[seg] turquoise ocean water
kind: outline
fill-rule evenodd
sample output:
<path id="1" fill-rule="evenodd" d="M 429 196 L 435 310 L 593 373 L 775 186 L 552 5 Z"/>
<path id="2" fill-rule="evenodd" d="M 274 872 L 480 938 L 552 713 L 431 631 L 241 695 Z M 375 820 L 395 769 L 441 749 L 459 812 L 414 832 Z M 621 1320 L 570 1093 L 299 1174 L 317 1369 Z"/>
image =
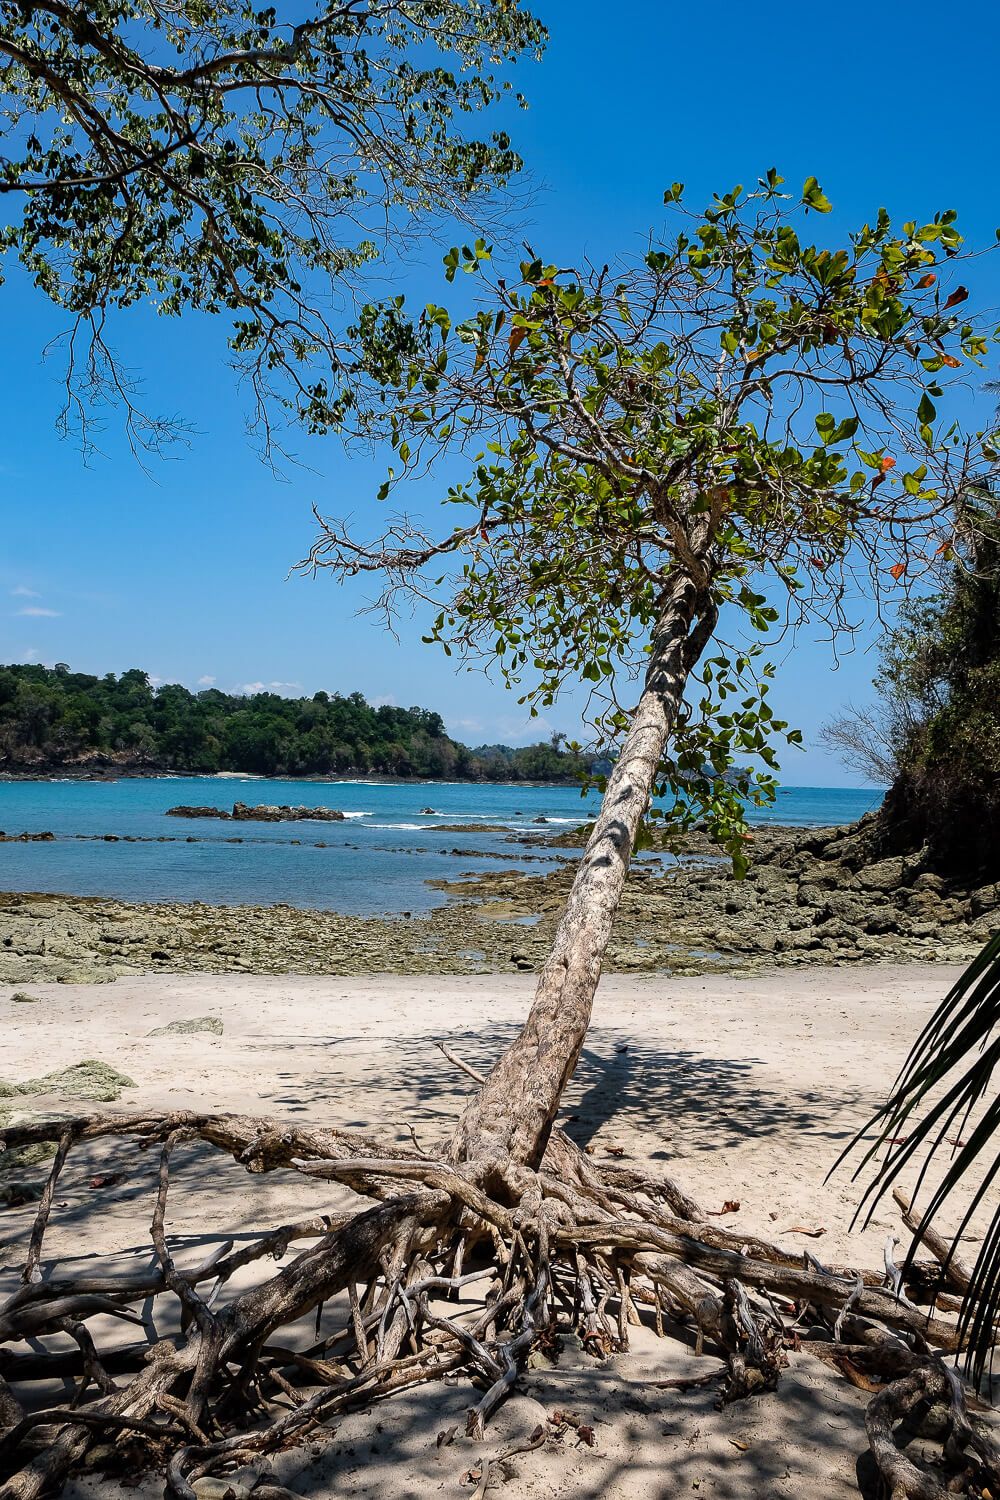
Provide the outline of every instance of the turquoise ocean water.
<path id="1" fill-rule="evenodd" d="M 426 910 L 444 898 L 425 882 L 502 867 L 477 852 L 540 856 L 545 851 L 509 842 L 510 833 L 542 830 L 533 821 L 544 817 L 551 832 L 592 818 L 599 802 L 595 793 L 583 799 L 575 787 L 461 783 L 289 782 L 237 777 L 168 777 L 111 781 L 0 782 L 0 828 L 8 833 L 52 831 L 53 843 L 0 843 L 0 890 L 58 892 L 148 901 L 201 901 L 212 904 L 273 904 L 371 914 Z M 809 826 L 852 822 L 879 802 L 879 791 L 819 788 L 783 788 L 772 809 L 752 813 L 752 821 Z M 237 824 L 165 817 L 166 809 L 177 804 L 231 807 L 234 800 L 334 807 L 346 813 L 344 823 Z M 442 832 L 451 823 L 476 824 L 476 833 Z M 121 842 L 130 838 L 170 842 Z"/>

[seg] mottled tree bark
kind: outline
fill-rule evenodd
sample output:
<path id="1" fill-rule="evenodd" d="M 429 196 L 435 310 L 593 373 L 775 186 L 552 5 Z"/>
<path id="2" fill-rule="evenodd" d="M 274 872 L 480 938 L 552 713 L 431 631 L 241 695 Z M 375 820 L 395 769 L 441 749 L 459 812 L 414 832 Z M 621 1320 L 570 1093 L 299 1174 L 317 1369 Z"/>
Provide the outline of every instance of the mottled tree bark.
<path id="1" fill-rule="evenodd" d="M 524 1028 L 491 1071 L 483 1087 L 462 1113 L 451 1147 L 453 1159 L 495 1164 L 501 1172 L 509 1165 L 537 1168 L 544 1152 L 564 1088 L 574 1072 L 589 1025 L 593 1001 L 640 823 L 648 808 L 665 743 L 680 708 L 687 678 L 713 631 L 717 613 L 686 575 L 678 575 L 665 590 L 642 692 L 558 926 L 552 948 L 539 977 L 535 998 Z"/>

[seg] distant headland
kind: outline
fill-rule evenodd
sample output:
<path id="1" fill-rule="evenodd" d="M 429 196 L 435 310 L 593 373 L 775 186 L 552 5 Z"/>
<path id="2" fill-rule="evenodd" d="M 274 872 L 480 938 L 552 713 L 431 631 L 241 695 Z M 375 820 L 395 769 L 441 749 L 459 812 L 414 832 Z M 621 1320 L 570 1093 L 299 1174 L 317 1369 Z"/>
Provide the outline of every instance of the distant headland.
<path id="1" fill-rule="evenodd" d="M 345 696 L 321 691 L 309 697 L 291 698 L 265 691 L 247 695 L 227 694 L 211 686 L 195 692 L 180 684 L 155 685 L 141 668 L 99 677 L 74 671 L 59 662 L 52 668 L 34 664 L 0 665 L 0 777 L 245 774 L 267 777 L 337 779 L 362 774 L 396 779 L 547 782 L 576 781 L 581 773 L 603 769 L 607 762 L 565 748 L 562 735 L 528 746 L 484 745 L 472 748 L 449 737 L 440 714 L 421 707 L 372 706 L 359 691 Z"/>

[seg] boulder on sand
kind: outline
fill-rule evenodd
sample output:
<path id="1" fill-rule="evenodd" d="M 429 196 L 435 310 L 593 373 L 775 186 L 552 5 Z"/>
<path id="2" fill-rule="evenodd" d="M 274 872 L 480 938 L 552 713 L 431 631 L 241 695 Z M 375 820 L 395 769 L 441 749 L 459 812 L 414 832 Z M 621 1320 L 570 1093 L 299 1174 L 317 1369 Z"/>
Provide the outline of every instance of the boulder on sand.
<path id="1" fill-rule="evenodd" d="M 151 1037 L 156 1037 L 171 1034 L 208 1033 L 215 1035 L 223 1035 L 223 1023 L 221 1019 L 215 1016 L 207 1015 L 185 1019 L 178 1019 L 150 1031 L 147 1035 Z"/>

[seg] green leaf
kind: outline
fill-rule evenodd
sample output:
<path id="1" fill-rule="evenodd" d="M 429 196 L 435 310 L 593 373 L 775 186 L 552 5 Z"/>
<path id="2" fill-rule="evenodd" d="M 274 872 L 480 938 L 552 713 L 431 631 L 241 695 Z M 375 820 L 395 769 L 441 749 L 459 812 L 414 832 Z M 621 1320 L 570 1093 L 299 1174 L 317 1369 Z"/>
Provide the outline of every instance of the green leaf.
<path id="1" fill-rule="evenodd" d="M 838 425 L 828 441 L 835 443 L 853 438 L 857 431 L 859 424 L 859 419 L 854 416 L 843 419 Z"/>
<path id="2" fill-rule="evenodd" d="M 832 204 L 822 191 L 816 177 L 807 178 L 803 187 L 802 200 L 807 209 L 812 209 L 818 212 L 827 213 L 832 210 Z"/>

